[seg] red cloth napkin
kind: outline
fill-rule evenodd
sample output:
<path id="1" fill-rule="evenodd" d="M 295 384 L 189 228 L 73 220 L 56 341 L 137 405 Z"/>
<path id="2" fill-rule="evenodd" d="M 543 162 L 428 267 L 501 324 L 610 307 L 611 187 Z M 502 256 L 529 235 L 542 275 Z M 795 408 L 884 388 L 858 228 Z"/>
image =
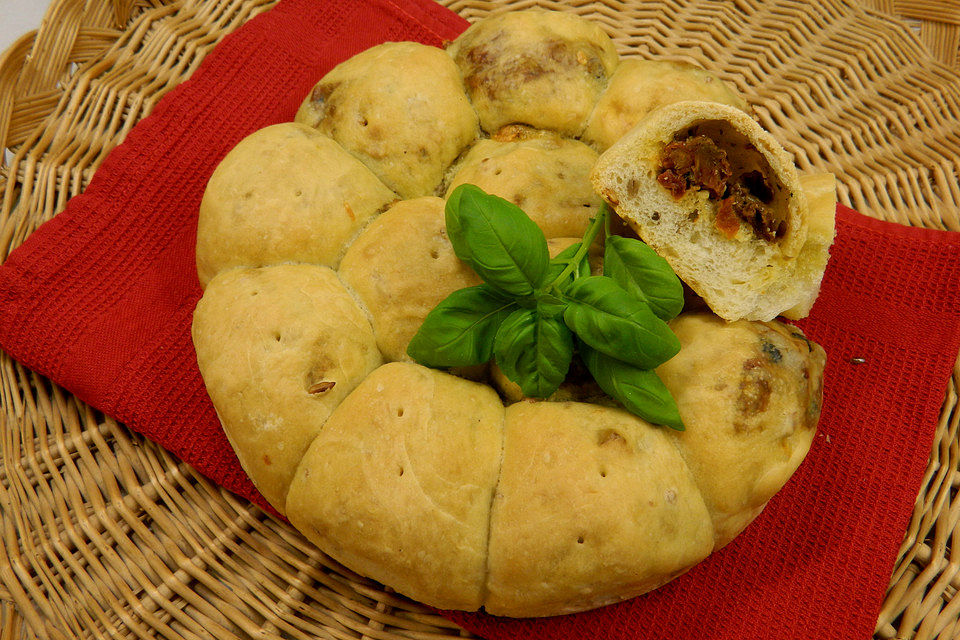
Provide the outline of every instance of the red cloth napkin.
<path id="1" fill-rule="evenodd" d="M 456 36 L 467 23 L 428 0 L 285 0 L 226 38 L 206 59 L 193 77 L 167 96 L 106 160 L 84 194 L 71 200 L 65 211 L 40 228 L 0 266 L 0 346 L 16 359 L 163 446 L 227 488 L 266 507 L 239 466 L 222 433 L 198 372 L 189 333 L 191 314 L 200 294 L 194 263 L 196 213 L 207 178 L 224 154 L 250 131 L 292 118 L 302 97 L 330 67 L 353 54 L 384 40 L 415 40 L 434 45 Z M 542 620 L 510 621 L 477 614 L 448 613 L 463 626 L 489 638 L 610 638 L 731 639 L 869 638 L 924 473 L 946 384 L 960 346 L 960 235 L 902 227 L 873 220 L 841 207 L 838 212 L 838 236 L 819 302 L 802 327 L 828 350 L 825 402 L 819 434 L 805 464 L 755 523 L 729 546 L 666 587 L 644 597 L 589 613 Z"/>

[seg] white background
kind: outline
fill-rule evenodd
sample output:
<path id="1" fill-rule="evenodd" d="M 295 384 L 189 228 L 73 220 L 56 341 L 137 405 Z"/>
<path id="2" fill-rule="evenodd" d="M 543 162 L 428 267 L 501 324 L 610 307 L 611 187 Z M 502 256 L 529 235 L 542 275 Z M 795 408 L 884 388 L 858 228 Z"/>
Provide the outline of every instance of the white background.
<path id="1" fill-rule="evenodd" d="M 18 38 L 29 31 L 37 29 L 46 10 L 51 0 L 0 0 L 0 55 Z"/>

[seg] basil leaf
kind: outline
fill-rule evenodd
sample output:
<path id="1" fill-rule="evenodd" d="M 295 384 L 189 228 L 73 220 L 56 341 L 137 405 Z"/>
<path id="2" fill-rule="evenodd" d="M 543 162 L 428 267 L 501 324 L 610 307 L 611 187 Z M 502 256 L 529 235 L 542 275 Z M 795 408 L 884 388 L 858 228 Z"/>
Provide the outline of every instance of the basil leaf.
<path id="1" fill-rule="evenodd" d="M 420 328 L 407 347 L 407 354 L 420 364 L 431 367 L 469 366 L 486 362 L 492 357 L 495 336 L 502 323 L 516 307 L 516 303 L 485 284 L 454 291 L 428 314 Z"/>
<path id="2" fill-rule="evenodd" d="M 604 262 L 604 275 L 609 276 L 627 292 L 647 303 L 655 314 L 664 321 L 669 320 L 676 316 L 683 308 L 683 290 L 679 279 L 666 261 L 647 245 L 639 240 L 614 235 L 607 238 L 605 245 Z"/>
<path id="3" fill-rule="evenodd" d="M 591 276 L 574 281 L 565 293 L 569 304 L 563 314 L 565 323 L 584 342 L 598 351 L 645 369 L 651 369 L 673 357 L 680 349 L 680 342 L 664 321 L 657 317 L 645 302 L 638 300 L 625 291 L 610 278 L 603 276 Z"/>
<path id="4" fill-rule="evenodd" d="M 684 430 L 684 426 L 674 399 L 655 371 L 642 369 L 608 356 L 581 343 L 580 348 L 581 358 L 595 380 L 604 392 L 622 404 L 627 410 L 651 423 L 664 425 L 679 431 Z"/>
<path id="5" fill-rule="evenodd" d="M 558 278 L 582 245 L 582 242 L 578 242 L 571 245 L 559 253 L 550 261 L 547 274 L 545 281 L 551 283 Z M 590 275 L 590 266 L 588 260 L 588 251 L 574 270 L 578 277 L 586 277 Z M 562 290 L 576 279 L 572 272 L 569 277 L 565 278 L 563 282 L 558 282 L 557 285 Z"/>
<path id="6" fill-rule="evenodd" d="M 513 312 L 503 323 L 497 333 L 494 345 L 496 362 L 506 377 L 518 384 L 526 397 L 545 398 L 554 393 L 565 379 L 573 354 L 573 335 L 560 319 L 546 317 L 531 310 L 521 309 Z"/>
<path id="7" fill-rule="evenodd" d="M 548 248 L 543 232 L 519 207 L 501 198 L 486 193 L 474 185 L 464 184 L 455 189 L 446 203 L 445 216 L 447 234 L 457 256 L 469 265 L 488 284 L 510 295 L 527 296 L 543 283 L 549 260 Z"/>
<path id="8" fill-rule="evenodd" d="M 547 293 L 540 293 L 536 299 L 536 308 L 538 312 L 545 317 L 550 318 L 555 318 L 562 315 L 567 305 L 566 301 L 560 297 Z"/>

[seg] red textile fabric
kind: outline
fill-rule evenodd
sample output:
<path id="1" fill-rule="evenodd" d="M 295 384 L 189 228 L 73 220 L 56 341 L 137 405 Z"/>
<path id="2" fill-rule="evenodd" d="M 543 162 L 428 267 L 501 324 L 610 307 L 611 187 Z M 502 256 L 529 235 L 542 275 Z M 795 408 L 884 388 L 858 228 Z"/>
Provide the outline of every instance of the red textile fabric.
<path id="1" fill-rule="evenodd" d="M 169 94 L 105 161 L 85 193 L 71 200 L 66 210 L 38 230 L 0 266 L 0 346 L 16 359 L 174 453 L 226 488 L 266 506 L 239 466 L 223 435 L 198 373 L 189 333 L 191 314 L 200 294 L 194 259 L 196 213 L 207 178 L 227 151 L 250 131 L 292 118 L 301 99 L 324 73 L 341 60 L 384 40 L 415 40 L 434 45 L 456 36 L 467 23 L 428 0 L 285 0 L 226 38 L 206 59 L 191 79 Z M 479 614 L 448 613 L 460 624 L 491 639 L 536 638 L 670 638 L 674 640 L 753 638 L 869 638 L 930 452 L 940 403 L 960 345 L 960 235 L 882 223 L 839 207 L 837 240 L 819 301 L 802 327 L 828 352 L 823 419 L 813 449 L 794 478 L 740 538 L 678 580 L 647 596 L 584 614 L 539 620 L 503 620 Z"/>
<path id="2" fill-rule="evenodd" d="M 84 193 L 70 200 L 67 209 L 33 233 L 0 267 L 0 346 L 14 358 L 74 393 L 77 397 L 160 444 L 221 485 L 269 509 L 237 463 L 203 387 L 189 333 L 192 312 L 201 295 L 194 256 L 198 207 L 208 178 L 224 155 L 249 133 L 272 124 L 292 120 L 302 99 L 329 69 L 354 54 L 385 41 L 413 40 L 436 46 L 454 38 L 468 25 L 465 20 L 428 0 L 286 0 L 229 35 L 207 57 L 192 77 L 163 98 L 150 116 L 140 122 L 102 164 Z"/>

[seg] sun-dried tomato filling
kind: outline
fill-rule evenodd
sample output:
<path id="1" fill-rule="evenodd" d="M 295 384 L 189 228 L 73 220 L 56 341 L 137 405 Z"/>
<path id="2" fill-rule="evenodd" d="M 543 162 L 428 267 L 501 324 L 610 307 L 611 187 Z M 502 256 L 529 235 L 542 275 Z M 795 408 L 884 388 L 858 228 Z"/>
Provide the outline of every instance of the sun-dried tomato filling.
<path id="1" fill-rule="evenodd" d="M 666 145 L 662 153 L 657 179 L 677 200 L 691 189 L 706 190 L 711 200 L 720 200 L 715 222 L 716 227 L 728 238 L 734 238 L 742 221 L 751 225 L 757 237 L 767 241 L 773 241 L 783 236 L 786 230 L 786 223 L 771 206 L 774 197 L 773 190 L 762 173 L 756 170 L 735 174 L 728 159 L 728 153 L 707 135 L 691 135 L 681 140 L 675 140 Z"/>

